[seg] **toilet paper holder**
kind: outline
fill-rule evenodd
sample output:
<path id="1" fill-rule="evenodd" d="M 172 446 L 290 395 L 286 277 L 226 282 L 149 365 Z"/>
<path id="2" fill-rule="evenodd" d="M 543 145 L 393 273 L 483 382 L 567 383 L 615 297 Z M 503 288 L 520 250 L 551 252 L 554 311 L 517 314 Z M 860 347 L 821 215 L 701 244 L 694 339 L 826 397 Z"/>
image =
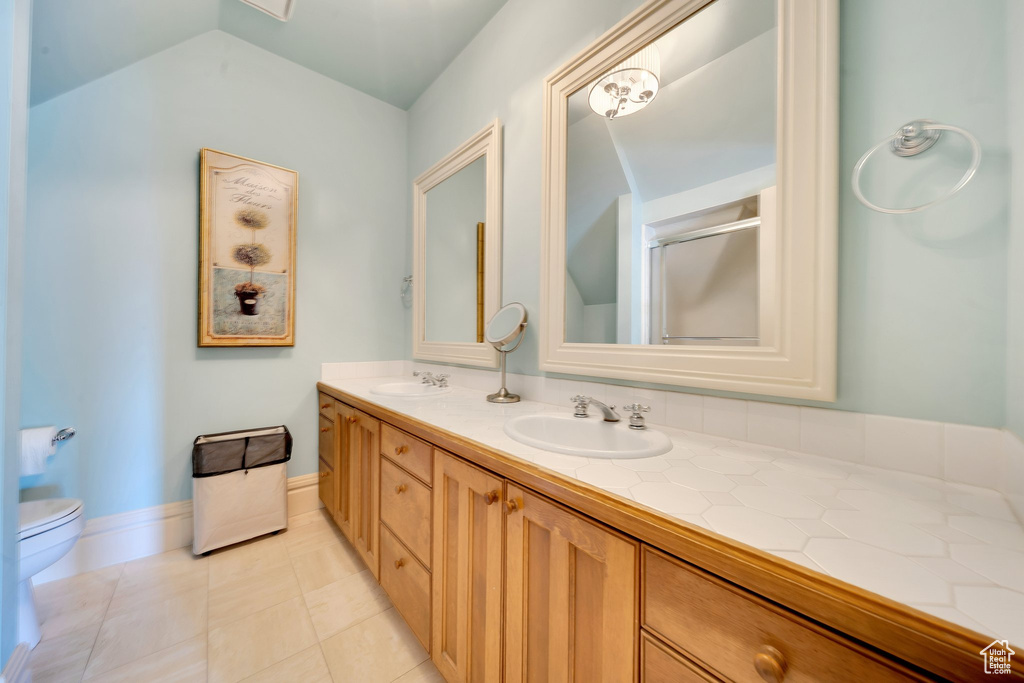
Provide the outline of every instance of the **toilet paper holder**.
<path id="1" fill-rule="evenodd" d="M 58 431 L 53 438 L 51 443 L 55 445 L 59 442 L 65 441 L 76 435 L 76 429 L 72 427 L 67 427 Z"/>

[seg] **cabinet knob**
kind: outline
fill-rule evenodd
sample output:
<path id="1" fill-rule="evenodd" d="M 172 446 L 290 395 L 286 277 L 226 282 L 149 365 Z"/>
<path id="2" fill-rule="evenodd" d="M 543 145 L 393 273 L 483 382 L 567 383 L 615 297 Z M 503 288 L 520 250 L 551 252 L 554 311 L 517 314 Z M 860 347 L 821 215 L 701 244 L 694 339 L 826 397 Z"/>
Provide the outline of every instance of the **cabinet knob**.
<path id="1" fill-rule="evenodd" d="M 351 424 L 357 422 L 358 418 L 355 417 L 355 416 L 351 416 L 347 418 L 346 417 L 346 421 Z"/>
<path id="2" fill-rule="evenodd" d="M 400 484 L 395 487 L 395 490 L 396 494 L 400 494 L 407 490 L 407 486 L 404 484 Z"/>
<path id="3" fill-rule="evenodd" d="M 396 456 L 401 455 L 407 452 L 408 451 L 408 447 L 404 445 L 400 445 L 402 446 L 397 446 L 394 450 L 394 452 Z"/>
<path id="4" fill-rule="evenodd" d="M 506 502 L 506 507 L 509 513 L 513 513 L 522 508 L 521 503 L 515 499 L 511 499 Z"/>
<path id="5" fill-rule="evenodd" d="M 787 664 L 784 654 L 774 647 L 769 645 L 763 645 L 754 656 L 754 667 L 762 679 L 768 683 L 781 683 L 784 679 L 787 669 Z"/>
<path id="6" fill-rule="evenodd" d="M 329 476 L 329 472 L 325 471 L 321 471 L 318 475 L 322 478 Z"/>
<path id="7" fill-rule="evenodd" d="M 400 569 L 405 565 L 404 560 L 400 558 L 400 559 L 395 560 L 394 565 L 396 569 Z"/>
<path id="8" fill-rule="evenodd" d="M 330 403 L 323 403 L 325 404 L 321 404 L 320 408 L 322 409 L 326 409 L 330 407 Z"/>
<path id="9" fill-rule="evenodd" d="M 330 431 L 330 428 L 326 427 L 319 428 L 321 433 L 325 433 Z"/>
<path id="10" fill-rule="evenodd" d="M 498 491 L 490 491 L 485 494 L 485 500 L 487 505 L 491 505 L 500 499 L 500 495 Z"/>

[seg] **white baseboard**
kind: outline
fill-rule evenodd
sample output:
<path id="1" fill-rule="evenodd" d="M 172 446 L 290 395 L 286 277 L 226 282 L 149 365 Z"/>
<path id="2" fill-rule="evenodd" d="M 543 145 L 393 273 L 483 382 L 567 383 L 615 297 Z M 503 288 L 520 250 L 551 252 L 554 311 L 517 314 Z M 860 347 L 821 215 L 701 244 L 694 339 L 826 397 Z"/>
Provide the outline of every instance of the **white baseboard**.
<path id="1" fill-rule="evenodd" d="M 34 577 L 32 582 L 36 585 L 190 545 L 193 537 L 192 500 L 188 500 L 87 520 L 82 535 L 72 550 L 64 558 Z M 318 473 L 289 478 L 287 492 L 289 517 L 312 511 L 322 507 L 318 494 Z"/>

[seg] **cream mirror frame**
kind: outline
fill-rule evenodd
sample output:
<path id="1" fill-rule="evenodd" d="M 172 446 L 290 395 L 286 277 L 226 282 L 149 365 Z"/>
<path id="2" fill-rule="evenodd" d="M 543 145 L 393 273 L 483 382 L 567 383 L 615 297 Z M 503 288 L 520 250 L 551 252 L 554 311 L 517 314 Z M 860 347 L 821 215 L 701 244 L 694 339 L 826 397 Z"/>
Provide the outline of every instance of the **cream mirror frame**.
<path id="1" fill-rule="evenodd" d="M 427 265 L 426 261 L 427 193 L 477 160 L 485 158 L 485 220 L 483 234 L 483 274 L 476 287 L 482 287 L 483 310 L 476 313 L 481 321 L 489 320 L 500 307 L 501 295 L 502 143 L 502 123 L 496 119 L 431 168 L 415 179 L 413 186 L 413 357 L 417 359 L 484 367 L 498 367 L 498 352 L 481 338 L 478 342 L 440 341 L 427 341 L 426 336 L 427 299 L 425 289 Z"/>
<path id="2" fill-rule="evenodd" d="M 649 0 L 545 81 L 540 340 L 540 370 L 552 372 L 833 402 L 836 393 L 838 125 L 838 0 L 778 0 L 777 147 L 777 194 L 773 215 L 776 234 L 760 273 L 760 314 L 765 332 L 760 346 L 679 346 L 566 342 L 567 117 L 569 96 L 707 5 L 711 0 Z"/>

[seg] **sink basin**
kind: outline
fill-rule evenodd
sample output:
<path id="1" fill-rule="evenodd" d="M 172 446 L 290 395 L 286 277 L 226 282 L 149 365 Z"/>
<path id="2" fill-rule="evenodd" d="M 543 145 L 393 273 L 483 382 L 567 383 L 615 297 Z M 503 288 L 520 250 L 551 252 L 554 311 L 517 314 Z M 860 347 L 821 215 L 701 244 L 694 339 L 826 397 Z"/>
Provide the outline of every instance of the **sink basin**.
<path id="1" fill-rule="evenodd" d="M 651 457 L 669 452 L 672 448 L 672 442 L 666 434 L 652 429 L 638 430 L 629 429 L 625 420 L 618 423 L 609 423 L 595 416 L 585 419 L 559 415 L 530 415 L 512 418 L 505 423 L 504 432 L 518 442 L 548 451 L 591 458 L 620 459 L 635 459 Z"/>
<path id="2" fill-rule="evenodd" d="M 419 382 L 393 382 L 379 385 L 371 389 L 370 393 L 383 396 L 413 398 L 422 398 L 436 396 L 446 394 L 452 391 L 452 387 L 439 387 L 431 384 L 427 384 Z"/>

